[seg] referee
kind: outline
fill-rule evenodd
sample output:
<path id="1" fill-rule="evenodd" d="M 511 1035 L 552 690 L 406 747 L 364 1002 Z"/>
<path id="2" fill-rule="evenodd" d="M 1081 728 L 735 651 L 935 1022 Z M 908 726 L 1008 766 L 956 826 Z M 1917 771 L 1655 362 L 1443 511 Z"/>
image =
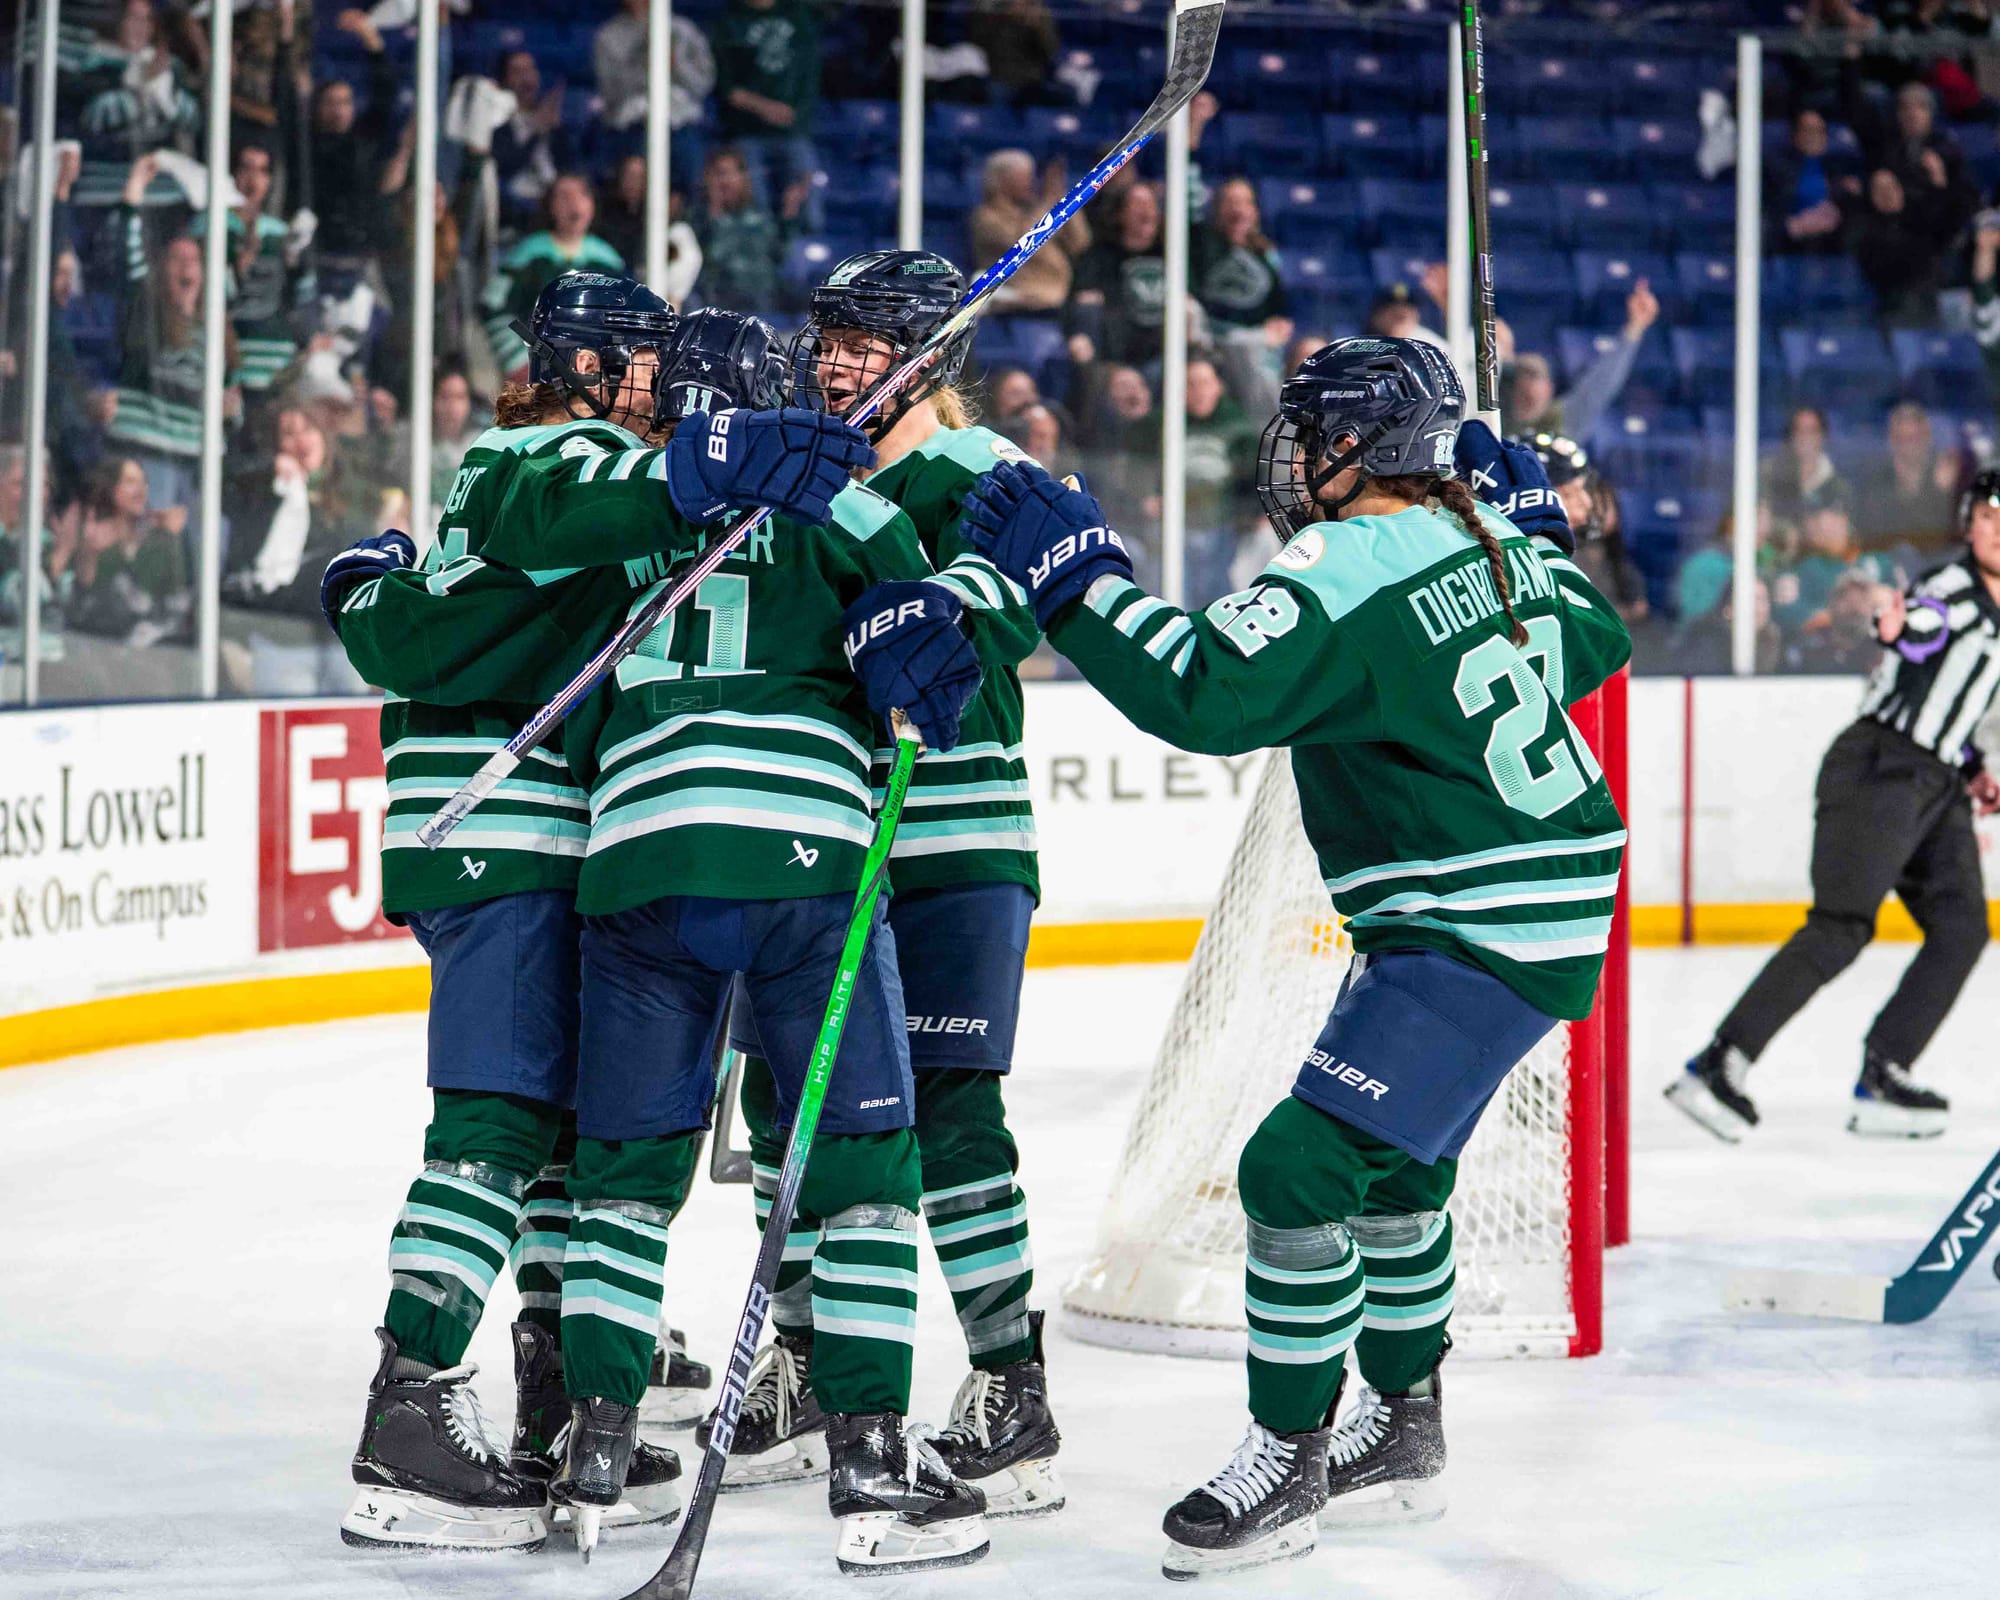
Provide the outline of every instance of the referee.
<path id="1" fill-rule="evenodd" d="M 1745 1087 L 1747 1072 L 1779 1030 L 1871 941 L 1878 907 L 1894 888 L 1923 934 L 1922 946 L 1868 1031 L 1847 1131 L 1870 1136 L 1930 1137 L 1943 1132 L 1949 1102 L 1911 1079 L 1911 1067 L 1957 999 L 1989 936 L 1974 818 L 2000 809 L 2000 780 L 1986 772 L 1970 738 L 2000 689 L 2000 469 L 1976 475 L 1957 509 L 1963 554 L 1924 576 L 1907 596 L 1888 590 L 1876 624 L 1885 653 L 1869 682 L 1859 716 L 1832 744 L 1817 776 L 1811 873 L 1813 903 L 1805 924 L 1769 961 L 1702 1050 L 1666 1090 L 1668 1100 L 1715 1136 L 1734 1144 L 1759 1120 Z"/>

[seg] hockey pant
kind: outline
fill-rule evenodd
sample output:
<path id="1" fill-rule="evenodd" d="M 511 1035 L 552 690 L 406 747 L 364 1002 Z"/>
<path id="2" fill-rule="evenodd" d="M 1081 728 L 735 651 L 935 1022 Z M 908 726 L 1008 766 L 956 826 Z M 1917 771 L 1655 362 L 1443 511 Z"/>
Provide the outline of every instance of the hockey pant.
<path id="1" fill-rule="evenodd" d="M 1769 961 L 1716 1031 L 1754 1062 L 1781 1028 L 1828 982 L 1845 970 L 1874 936 L 1876 914 L 1893 888 L 1923 933 L 1923 943 L 1868 1031 L 1867 1047 L 1906 1067 L 1917 1059 L 1955 1002 L 1988 939 L 1987 911 L 1971 809 L 1960 773 L 1892 731 L 1864 718 L 1847 728 L 1829 749 L 1818 776 L 1811 872 L 1813 903 L 1805 923 Z"/>
<path id="2" fill-rule="evenodd" d="M 1027 1301 L 1034 1277 L 1024 1198 L 1016 1180 L 1019 1152 L 1005 1121 L 1002 1074 L 990 1070 L 928 1068 L 915 1071 L 916 1141 L 921 1163 L 922 1208 L 974 1366 L 991 1370 L 1032 1357 Z M 829 1243 L 836 1261 L 842 1247 L 822 1233 L 818 1214 L 800 1214 L 787 1239 L 773 1310 L 774 1326 L 797 1339 L 823 1330 Z M 779 1126 L 774 1081 L 767 1065 L 755 1056 L 745 1058 L 740 1102 L 751 1146 L 757 1226 L 766 1224 L 784 1155 L 786 1130 Z M 812 1378 L 823 1407 L 828 1404 L 821 1381 L 824 1346 L 817 1342 Z"/>
<path id="3" fill-rule="evenodd" d="M 1248 1224 L 1245 1299 L 1249 1332 L 1248 1375 L 1250 1411 L 1266 1427 L 1285 1434 L 1321 1427 L 1334 1400 L 1346 1353 L 1352 1347 L 1364 1379 L 1380 1392 L 1402 1392 L 1427 1374 L 1441 1356 L 1455 1285 L 1451 1218 L 1446 1207 L 1454 1186 L 1458 1161 L 1447 1157 L 1428 1164 L 1294 1096 L 1276 1105 L 1249 1140 L 1239 1161 L 1238 1185 Z"/>

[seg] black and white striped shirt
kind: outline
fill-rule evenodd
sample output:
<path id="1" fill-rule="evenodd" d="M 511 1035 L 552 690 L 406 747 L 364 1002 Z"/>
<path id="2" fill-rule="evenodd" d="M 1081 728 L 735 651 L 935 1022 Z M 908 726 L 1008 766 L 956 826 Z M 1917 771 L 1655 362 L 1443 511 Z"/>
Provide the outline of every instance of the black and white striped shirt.
<path id="1" fill-rule="evenodd" d="M 1966 759 L 1974 730 L 1991 707 L 2000 685 L 2000 608 L 1967 560 L 1955 560 L 1923 576 L 1909 592 L 1904 632 L 1885 654 L 1869 680 L 1860 713 L 1905 736 L 1954 767 Z"/>

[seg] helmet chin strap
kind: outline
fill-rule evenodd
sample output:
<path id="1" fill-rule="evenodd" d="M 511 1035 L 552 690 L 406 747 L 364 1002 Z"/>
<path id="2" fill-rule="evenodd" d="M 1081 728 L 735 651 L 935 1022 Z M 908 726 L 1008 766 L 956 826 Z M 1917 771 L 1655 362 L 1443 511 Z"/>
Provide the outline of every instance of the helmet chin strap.
<path id="1" fill-rule="evenodd" d="M 1308 475 L 1308 484 L 1314 506 L 1325 504 L 1329 520 L 1342 521 L 1341 512 L 1359 496 L 1372 479 L 1372 473 L 1357 466 L 1368 448 L 1385 429 L 1379 427 L 1372 436 L 1357 435 L 1355 445 L 1330 461 L 1323 473 Z M 1321 492 L 1348 467 L 1358 467 L 1354 483 L 1346 493 L 1330 503 L 1321 501 Z"/>

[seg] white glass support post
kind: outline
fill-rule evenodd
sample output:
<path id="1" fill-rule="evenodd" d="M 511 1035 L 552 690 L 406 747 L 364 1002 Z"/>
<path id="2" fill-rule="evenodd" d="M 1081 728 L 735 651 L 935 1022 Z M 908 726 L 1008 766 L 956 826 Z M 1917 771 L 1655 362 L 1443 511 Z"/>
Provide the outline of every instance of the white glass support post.
<path id="1" fill-rule="evenodd" d="M 434 343 L 435 322 L 437 149 L 439 136 L 439 69 L 441 21 L 438 0 L 419 0 L 415 88 L 414 184 L 411 331 L 411 374 L 409 390 L 410 487 L 410 535 L 424 548 L 430 537 L 433 439 Z"/>
<path id="2" fill-rule="evenodd" d="M 898 223 L 898 247 L 907 250 L 922 249 L 926 31 L 925 0 L 902 0 Z"/>
<path id="3" fill-rule="evenodd" d="M 203 364 L 200 502 L 198 531 L 197 646 L 200 697 L 215 698 L 219 688 L 219 601 L 221 550 L 224 398 L 229 376 L 226 364 L 229 193 L 233 190 L 230 168 L 230 83 L 233 49 L 234 5 L 217 3 L 210 11 L 207 146 L 208 178 L 203 297 Z"/>
<path id="4" fill-rule="evenodd" d="M 1164 206 L 1164 294 L 1161 392 L 1158 401 L 1161 418 L 1161 567 L 1162 597 L 1175 606 L 1186 604 L 1186 380 L 1188 345 L 1188 303 L 1190 122 L 1185 106 L 1167 125 Z"/>
<path id="5" fill-rule="evenodd" d="M 671 54 L 672 0 L 650 0 L 647 43 L 646 202 L 646 243 L 645 282 L 665 299 L 669 256 L 671 125 Z"/>
<path id="6" fill-rule="evenodd" d="M 41 554 L 44 534 L 47 485 L 48 346 L 52 308 L 52 223 L 56 166 L 54 148 L 59 0 L 42 0 L 36 67 L 33 149 L 33 225 L 29 241 L 30 263 L 29 313 L 27 321 L 25 493 L 21 558 L 22 592 L 22 698 L 27 706 L 37 702 L 40 658 Z"/>
<path id="7" fill-rule="evenodd" d="M 1460 23 L 1452 22 L 1448 31 L 1447 149 L 1445 159 L 1447 186 L 1447 237 L 1448 303 L 1445 309 L 1448 350 L 1469 396 L 1473 392 L 1474 348 L 1470 309 L 1472 272 L 1469 201 L 1467 181 L 1463 43 Z"/>
<path id="8" fill-rule="evenodd" d="M 1757 481 L 1761 320 L 1760 313 L 1762 99 L 1762 49 L 1759 37 L 1746 32 L 1738 38 L 1735 351 L 1733 441 L 1733 545 L 1731 659 L 1733 673 L 1746 676 L 1755 670 L 1756 621 Z"/>

